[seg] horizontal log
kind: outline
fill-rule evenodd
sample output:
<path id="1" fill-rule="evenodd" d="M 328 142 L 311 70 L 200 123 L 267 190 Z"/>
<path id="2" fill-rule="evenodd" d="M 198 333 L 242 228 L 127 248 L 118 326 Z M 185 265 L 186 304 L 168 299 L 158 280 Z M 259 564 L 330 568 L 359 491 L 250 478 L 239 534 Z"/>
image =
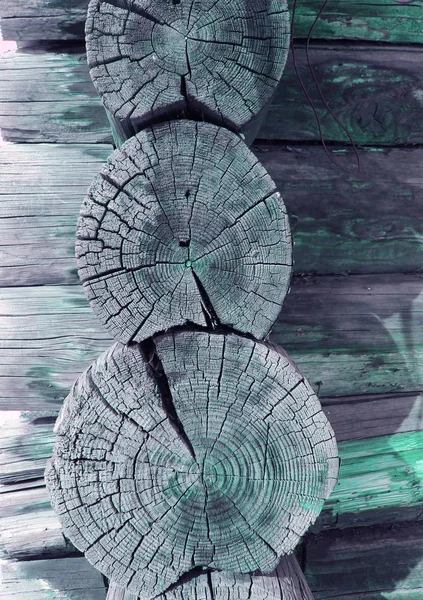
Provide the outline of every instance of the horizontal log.
<path id="1" fill-rule="evenodd" d="M 416 600 L 422 598 L 423 558 L 422 541 L 423 531 L 423 523 L 407 523 L 334 532 L 328 533 L 307 541 L 305 548 L 305 574 L 314 596 L 315 600 L 379 600 L 385 599 L 394 600 Z"/>
<path id="2" fill-rule="evenodd" d="M 339 481 L 312 531 L 318 531 L 401 521 L 413 521 L 422 519 L 423 487 L 420 464 L 423 448 L 423 400 L 420 394 L 392 394 L 322 399 L 323 408 L 336 434 L 341 462 Z M 22 560 L 74 555 L 79 553 L 63 535 L 57 516 L 52 510 L 42 478 L 46 462 L 51 455 L 54 441 L 53 426 L 58 411 L 51 410 L 46 412 L 0 412 L 0 419 L 4 424 L 0 439 L 1 468 L 0 503 L 3 558 Z"/>
<path id="3" fill-rule="evenodd" d="M 326 99 L 341 121 L 348 128 L 356 144 L 375 145 L 416 144 L 423 143 L 423 102 L 420 67 L 423 59 L 423 50 L 415 47 L 394 46 L 390 47 L 332 45 L 323 47 L 317 45 L 311 48 L 311 59 Z M 90 78 L 83 48 L 76 48 L 71 52 L 56 51 L 7 53 L 2 59 L 2 76 L 0 82 L 0 123 L 3 139 L 8 141 L 76 143 L 111 142 L 110 125 Z M 259 138 L 299 141 L 319 141 L 319 134 L 314 114 L 298 82 L 290 56 L 284 73 L 259 134 Z M 313 85 L 306 61 L 304 46 L 297 48 L 297 62 L 299 70 L 317 106 L 325 137 L 328 141 L 341 142 L 347 140 L 346 136 L 322 104 Z"/>
<path id="4" fill-rule="evenodd" d="M 0 600 L 9 600 L 13 599 L 26 600 L 51 600 L 56 597 L 62 600 L 104 600 L 106 596 L 106 588 L 102 576 L 95 568 L 91 566 L 85 558 L 46 560 L 23 562 L 11 562 L 2 564 L 2 585 L 0 589 Z"/>
<path id="5" fill-rule="evenodd" d="M 407 392 L 421 389 L 423 384 L 422 294 L 423 275 L 394 275 L 335 277 L 296 277 L 282 312 L 271 333 L 271 339 L 285 348 L 321 396 L 338 396 L 368 393 Z M 43 410 L 59 406 L 74 380 L 112 341 L 94 316 L 80 286 L 40 286 L 30 288 L 3 288 L 0 304 L 1 323 L 0 328 L 2 409 Z"/>
<path id="6" fill-rule="evenodd" d="M 294 272 L 323 274 L 340 273 L 376 273 L 421 271 L 423 263 L 423 223 L 421 219 L 422 172 L 423 150 L 397 149 L 362 152 L 362 173 L 358 176 L 348 176 L 329 161 L 321 148 L 290 147 L 256 143 L 253 150 L 278 187 L 288 211 L 294 242 Z M 30 144 L 10 144 L 0 160 L 0 175 L 4 188 L 0 210 L 0 229 L 2 240 L 0 248 L 0 286 L 16 286 L 79 283 L 74 256 L 76 223 L 82 201 L 91 182 L 113 149 L 107 145 L 36 145 L 36 152 Z"/>
<path id="7" fill-rule="evenodd" d="M 403 42 L 422 43 L 423 39 L 422 26 L 423 17 L 421 13 L 422 0 L 415 0 L 411 3 L 387 3 L 383 0 L 359 0 L 353 3 L 348 3 L 343 0 L 333 0 L 325 10 L 313 32 L 314 39 L 359 39 L 392 42 Z M 40 0 L 18 0 L 14 2 L 0 0 L 3 39 L 24 41 L 46 39 L 83 39 L 85 17 L 88 0 L 51 0 L 47 2 Z M 307 0 L 297 6 L 295 36 L 305 39 L 322 5 L 321 0 Z"/>
<path id="8" fill-rule="evenodd" d="M 111 143 L 112 137 L 106 114 L 90 80 L 85 54 L 82 48 L 68 52 L 40 52 L 6 53 L 2 58 L 0 89 L 0 125 L 3 140 L 16 142 Z"/>

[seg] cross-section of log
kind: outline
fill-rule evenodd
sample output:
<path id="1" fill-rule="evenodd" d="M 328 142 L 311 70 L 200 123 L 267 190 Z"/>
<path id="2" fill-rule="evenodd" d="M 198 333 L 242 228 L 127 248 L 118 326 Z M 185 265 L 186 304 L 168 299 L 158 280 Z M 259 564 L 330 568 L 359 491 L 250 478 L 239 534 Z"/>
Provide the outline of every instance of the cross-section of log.
<path id="1" fill-rule="evenodd" d="M 64 405 L 56 427 L 57 439 L 54 455 L 45 474 L 53 505 L 69 538 L 98 569 L 128 591 L 149 598 L 160 594 L 199 566 L 236 572 L 273 571 L 282 555 L 291 552 L 320 511 L 336 480 L 338 468 L 337 448 L 331 428 L 312 389 L 283 352 L 277 348 L 239 336 L 193 331 L 159 335 L 156 340 L 128 346 L 116 344 L 78 379 Z"/>
<path id="2" fill-rule="evenodd" d="M 289 18 L 286 0 L 162 0 L 156 3 L 149 0 L 90 0 L 86 30 L 87 57 L 92 79 L 108 112 L 118 143 L 134 134 L 144 127 L 165 119 L 173 119 L 181 116 L 210 121 L 246 135 L 248 144 L 254 139 L 264 112 L 274 93 L 284 69 L 289 45 Z"/>
<path id="3" fill-rule="evenodd" d="M 313 600 L 313 597 L 299 565 L 294 555 L 290 554 L 282 557 L 276 570 L 268 575 L 230 573 L 211 571 L 189 576 L 156 598 L 156 600 L 227 600 L 231 599 L 242 600 Z M 107 600 L 145 600 L 143 595 L 135 595 L 111 581 L 108 589 Z"/>
<path id="4" fill-rule="evenodd" d="M 95 179 L 83 204 L 77 230 L 77 254 L 79 274 L 94 311 L 116 339 L 122 342 L 140 341 L 160 331 L 190 322 L 202 325 L 225 324 L 259 338 L 264 338 L 277 318 L 289 286 L 291 271 L 291 241 L 286 210 L 273 181 L 254 155 L 236 134 L 214 125 L 185 120 L 156 125 L 141 132 L 112 154 L 107 164 Z"/>

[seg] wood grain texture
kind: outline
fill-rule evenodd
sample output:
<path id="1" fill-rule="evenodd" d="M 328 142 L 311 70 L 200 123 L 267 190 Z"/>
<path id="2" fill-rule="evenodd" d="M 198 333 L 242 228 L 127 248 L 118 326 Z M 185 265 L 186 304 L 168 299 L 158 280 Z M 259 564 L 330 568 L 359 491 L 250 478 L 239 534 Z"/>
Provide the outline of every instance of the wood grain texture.
<path id="1" fill-rule="evenodd" d="M 268 171 L 280 192 L 288 211 L 294 243 L 294 272 L 324 274 L 341 273 L 379 273 L 421 271 L 423 263 L 423 224 L 421 218 L 421 200 L 423 193 L 423 179 L 420 166 L 423 160 L 423 149 L 393 149 L 362 152 L 361 175 L 347 176 L 326 159 L 323 149 L 267 144 L 263 142 L 254 146 L 254 153 Z M 79 282 L 74 254 L 75 231 L 78 211 L 88 187 L 113 149 L 106 145 L 68 145 L 38 144 L 36 150 L 28 144 L 4 145 L 0 158 L 0 174 L 4 189 L 0 211 L 0 231 L 2 236 L 0 286 L 52 285 L 74 284 Z M 23 173 L 30 173 L 32 185 L 28 187 Z"/>
<path id="2" fill-rule="evenodd" d="M 264 339 L 277 318 L 290 284 L 292 253 L 288 219 L 282 199 L 270 177 L 254 155 L 237 135 L 212 124 L 182 120 L 160 124 L 144 130 L 129 140 L 109 158 L 108 163 L 94 180 L 82 205 L 77 231 L 76 253 L 79 273 L 86 294 L 96 314 L 114 338 L 125 343 L 143 340 L 160 331 L 189 323 L 207 326 L 229 325 L 239 331 Z"/>
<path id="3" fill-rule="evenodd" d="M 271 333 L 271 339 L 286 349 L 320 396 L 332 396 L 415 391 L 421 389 L 423 380 L 422 301 L 423 280 L 421 274 L 333 277 L 294 277 L 291 293 L 287 297 L 283 310 Z M 1 318 L 0 341 L 2 353 L 1 383 L 2 391 L 1 405 L 3 409 L 44 410 L 59 406 L 76 378 L 110 343 L 110 338 L 93 313 L 79 286 L 40 286 L 30 288 L 3 288 L 0 309 Z"/>
<path id="4" fill-rule="evenodd" d="M 252 597 L 256 600 L 313 600 L 310 590 L 296 558 L 291 554 L 281 558 L 280 562 L 274 572 L 267 575 L 242 574 L 213 571 L 200 574 L 158 596 L 156 600 L 225 600 L 230 597 L 239 600 L 248 600 Z M 143 600 L 144 596 L 137 596 L 111 582 L 108 591 L 107 600 Z"/>
<path id="5" fill-rule="evenodd" d="M 420 69 L 423 53 L 419 47 L 394 46 L 348 46 L 332 44 L 327 46 L 311 45 L 310 55 L 326 100 L 347 127 L 358 144 L 370 145 L 423 144 L 423 102 Z M 2 55 L 0 71 L 0 126 L 4 140 L 17 142 L 102 143 L 111 141 L 110 125 L 90 79 L 83 46 L 68 52 L 53 46 L 47 51 L 26 49 Z M 259 133 L 259 138 L 299 141 L 317 141 L 319 137 L 315 118 L 296 77 L 290 54 L 286 68 Z M 310 78 L 305 58 L 304 47 L 300 45 L 297 50 L 298 67 L 316 103 L 325 136 L 329 141 L 344 142 L 345 135 L 321 104 Z"/>
<path id="6" fill-rule="evenodd" d="M 314 38 L 319 39 L 347 39 L 410 43 L 422 43 L 423 37 L 422 30 L 421 0 L 415 0 L 410 3 L 387 3 L 383 0 L 359 0 L 353 3 L 347 3 L 343 0 L 333 0 L 324 12 L 320 22 L 314 31 Z M 0 11 L 4 39 L 32 40 L 49 39 L 59 40 L 74 39 L 83 39 L 85 18 L 88 0 L 29 0 L 16 0 L 12 3 L 8 0 L 0 0 Z M 308 0 L 298 5 L 295 32 L 296 37 L 306 38 L 312 24 L 321 8 L 321 0 Z"/>
<path id="7" fill-rule="evenodd" d="M 66 533 L 92 564 L 120 585 L 147 598 L 155 597 L 198 566 L 246 573 L 254 571 L 270 572 L 277 566 L 281 555 L 292 552 L 302 535 L 315 520 L 335 484 L 338 470 L 338 457 L 334 434 L 311 388 L 284 353 L 276 347 L 237 336 L 186 331 L 158 336 L 142 347 L 114 345 L 79 378 L 65 402 L 55 427 L 57 439 L 53 456 L 46 469 L 46 482 L 52 502 Z"/>
<path id="8" fill-rule="evenodd" d="M 349 131 L 356 144 L 393 146 L 400 144 L 422 144 L 423 132 L 423 94 L 421 78 L 422 51 L 419 47 L 396 46 L 377 46 L 324 44 L 310 47 L 310 59 L 324 98 L 340 121 Z M 300 85 L 294 70 L 291 55 L 281 81 L 258 134 L 259 139 L 282 139 L 294 141 L 319 141 L 320 137 L 315 115 Z M 349 139 L 323 104 L 318 94 L 307 64 L 304 46 L 299 46 L 296 51 L 296 60 L 299 72 L 316 106 L 325 140 L 350 144 Z"/>
<path id="9" fill-rule="evenodd" d="M 423 519 L 423 484 L 420 463 L 423 450 L 423 401 L 420 394 L 377 395 L 322 399 L 322 407 L 335 432 L 342 462 L 339 481 L 312 529 L 315 533 L 330 529 L 339 529 L 385 523 L 408 521 L 419 521 Z M 67 556 L 78 553 L 69 540 L 63 536 L 58 518 L 51 507 L 43 481 L 43 472 L 47 460 L 51 455 L 54 440 L 53 423 L 58 412 L 32 413 L 14 411 L 10 413 L 0 413 L 0 418 L 4 424 L 0 439 L 0 471 L 5 473 L 0 489 L 1 537 L 4 559 L 33 560 L 45 556 Z"/>
<path id="10" fill-rule="evenodd" d="M 142 0 L 92 0 L 89 5 L 86 26 L 87 57 L 91 78 L 105 106 L 115 123 L 114 134 L 118 145 L 144 128 L 158 122 L 182 117 L 208 121 L 245 135 L 247 145 L 252 142 L 260 125 L 260 118 L 271 99 L 283 73 L 289 46 L 289 18 L 286 0 L 234 0 L 229 4 L 224 0 L 205 0 L 200 4 L 194 1 L 153 3 Z"/>
<path id="11" fill-rule="evenodd" d="M 0 126 L 3 140 L 17 142 L 111 143 L 112 139 L 107 117 L 90 80 L 84 50 L 80 47 L 67 52 L 58 50 L 44 51 L 40 49 L 6 53 L 2 55 L 0 63 Z"/>
<path id="12" fill-rule="evenodd" d="M 111 146 L 82 144 L 61 146 L 51 145 L 8 144 L 3 146 L 0 155 L 0 176 L 2 183 L 2 201 L 0 205 L 0 229 L 2 240 L 0 251 L 1 271 L 0 286 L 26 286 L 78 282 L 77 269 L 75 258 L 75 234 L 78 215 L 83 198 L 93 178 L 98 172 L 112 150 Z M 32 184 L 28 185 L 29 176 Z"/>
<path id="13" fill-rule="evenodd" d="M 106 590 L 101 574 L 97 571 L 83 558 L 71 558 L 73 559 L 39 560 L 24 562 L 3 562 L 2 567 L 2 585 L 0 589 L 0 600 L 51 600 L 55 599 L 66 600 L 105 600 Z"/>
<path id="14" fill-rule="evenodd" d="M 423 555 L 421 542 L 423 534 L 423 523 L 408 523 L 404 524 L 390 524 L 386 526 L 346 530 L 342 532 L 331 532 L 308 540 L 305 555 L 305 573 L 314 596 L 315 600 L 400 600 L 419 600 L 422 596 L 421 582 L 423 575 Z"/>

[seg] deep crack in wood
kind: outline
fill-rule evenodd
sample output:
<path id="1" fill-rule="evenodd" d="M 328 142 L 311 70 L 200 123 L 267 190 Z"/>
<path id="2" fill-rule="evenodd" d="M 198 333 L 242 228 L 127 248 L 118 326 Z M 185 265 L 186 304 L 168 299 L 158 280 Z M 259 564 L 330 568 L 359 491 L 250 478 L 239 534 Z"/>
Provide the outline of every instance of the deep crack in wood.
<path id="1" fill-rule="evenodd" d="M 160 331 L 189 323 L 211 327 L 223 324 L 260 339 L 266 336 L 277 318 L 289 287 L 292 267 L 291 237 L 286 209 L 272 179 L 254 155 L 237 135 L 214 125 L 185 120 L 165 123 L 143 131 L 114 153 L 92 185 L 82 207 L 78 224 L 76 252 L 80 277 L 93 309 L 115 339 L 125 343 L 143 340 Z"/>
<path id="2" fill-rule="evenodd" d="M 80 377 L 64 404 L 56 426 L 57 440 L 54 455 L 46 471 L 46 480 L 53 505 L 69 538 L 98 569 L 128 591 L 151 598 L 163 592 L 196 566 L 238 572 L 270 572 L 277 567 L 280 556 L 291 552 L 311 523 L 315 521 L 337 478 L 338 458 L 334 434 L 311 388 L 283 351 L 276 347 L 232 334 L 226 335 L 197 332 L 158 335 L 154 341 L 171 396 L 172 412 L 164 405 L 156 373 L 137 344 L 126 346 L 117 343 Z M 175 414 L 185 434 L 181 437 L 174 422 Z M 184 438 L 189 438 L 193 453 Z"/>
<path id="3" fill-rule="evenodd" d="M 153 2 L 149 0 L 92 0 L 89 6 L 86 28 L 87 57 L 92 79 L 110 116 L 115 138 L 118 144 L 144 127 L 164 120 L 185 117 L 212 122 L 245 134 L 248 143 L 252 142 L 283 73 L 289 46 L 289 16 L 286 0 L 193 0 Z"/>

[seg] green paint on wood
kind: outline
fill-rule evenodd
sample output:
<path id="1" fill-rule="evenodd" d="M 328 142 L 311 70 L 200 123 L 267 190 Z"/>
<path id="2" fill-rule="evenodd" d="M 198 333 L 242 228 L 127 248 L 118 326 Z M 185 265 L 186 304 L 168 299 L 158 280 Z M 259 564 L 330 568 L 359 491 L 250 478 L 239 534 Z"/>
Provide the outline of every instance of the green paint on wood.
<path id="1" fill-rule="evenodd" d="M 388 145 L 421 143 L 423 136 L 423 100 L 421 80 L 422 53 L 421 49 L 401 47 L 382 48 L 355 46 L 351 48 L 311 46 L 310 57 L 324 97 L 342 124 L 346 127 L 357 144 L 370 145 Z M 259 133 L 259 138 L 266 139 L 311 140 L 320 141 L 320 136 L 314 113 L 297 79 L 291 59 L 287 66 L 268 113 Z M 316 105 L 324 136 L 326 140 L 350 143 L 348 137 L 323 105 L 318 95 L 307 64 L 304 47 L 300 46 L 297 51 L 298 68 L 306 86 Z"/>
<path id="2" fill-rule="evenodd" d="M 354 39 L 393 42 L 423 43 L 423 29 L 422 0 L 415 0 L 408 3 L 394 2 L 387 2 L 383 0 L 358 0 L 350 3 L 343 0 L 332 0 L 328 5 L 313 32 L 314 39 Z M 298 4 L 296 14 L 295 37 L 306 38 L 311 27 L 322 6 L 322 2 L 318 0 L 307 0 Z M 292 1 L 288 3 L 292 7 Z"/>
<path id="3" fill-rule="evenodd" d="M 390 508 L 406 508 L 418 506 L 423 507 L 423 432 L 410 432 L 370 439 L 339 443 L 341 465 L 339 481 L 325 507 L 334 517 L 346 513 L 359 513 Z"/>
<path id="4" fill-rule="evenodd" d="M 422 0 L 414 0 L 409 3 L 379 0 L 358 0 L 354 3 L 343 0 L 332 0 L 328 5 L 313 33 L 315 39 L 355 39 L 406 43 L 423 43 L 423 31 Z M 28 2 L 10 2 L 10 0 L 0 0 L 0 14 L 8 19 L 3 19 L 2 28 L 6 39 L 38 40 L 49 39 L 55 40 L 84 39 L 84 25 L 88 0 L 72 0 L 72 4 L 66 0 L 32 0 Z M 297 38 L 305 38 L 322 6 L 321 0 L 305 0 L 297 5 L 295 33 Z M 292 0 L 288 3 L 292 9 Z"/>

